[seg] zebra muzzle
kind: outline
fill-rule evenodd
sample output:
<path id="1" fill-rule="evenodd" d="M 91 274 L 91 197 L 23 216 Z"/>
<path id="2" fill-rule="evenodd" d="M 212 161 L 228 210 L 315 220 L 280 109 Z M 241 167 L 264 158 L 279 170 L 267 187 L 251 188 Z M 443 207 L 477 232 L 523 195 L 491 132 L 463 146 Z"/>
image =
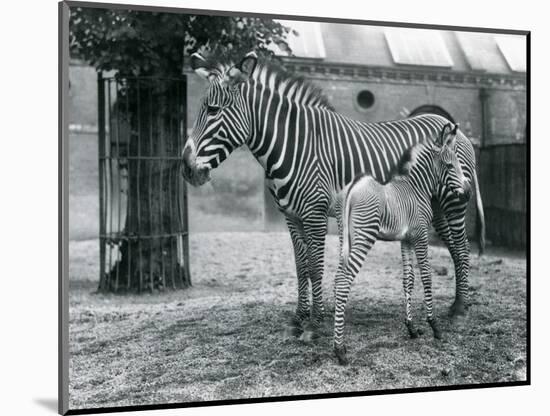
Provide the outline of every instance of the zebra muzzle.
<path id="1" fill-rule="evenodd" d="M 470 198 L 471 190 L 471 186 L 469 182 L 465 181 L 462 186 L 457 188 L 453 190 L 453 193 L 461 200 L 467 200 Z"/>
<path id="2" fill-rule="evenodd" d="M 196 165 L 192 166 L 187 165 L 184 161 L 181 170 L 182 175 L 187 182 L 194 186 L 200 186 L 211 180 L 210 171 L 211 169 L 207 166 L 203 166 L 197 167 Z"/>
<path id="3" fill-rule="evenodd" d="M 203 165 L 197 164 L 196 156 L 194 153 L 194 146 L 187 143 L 183 151 L 182 158 L 183 160 L 181 170 L 182 175 L 187 182 L 194 186 L 200 186 L 206 183 L 211 179 L 210 172 L 211 168 L 207 165 Z"/>

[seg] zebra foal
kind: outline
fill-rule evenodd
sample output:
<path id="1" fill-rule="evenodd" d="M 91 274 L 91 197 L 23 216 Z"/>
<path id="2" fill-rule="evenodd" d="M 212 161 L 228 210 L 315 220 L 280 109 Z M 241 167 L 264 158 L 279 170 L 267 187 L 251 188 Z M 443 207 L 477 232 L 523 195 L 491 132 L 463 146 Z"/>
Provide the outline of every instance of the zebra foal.
<path id="1" fill-rule="evenodd" d="M 403 282 L 406 305 L 406 324 L 410 335 L 413 339 L 419 335 L 413 324 L 411 309 L 411 297 L 414 281 L 414 274 L 412 260 L 414 250 L 420 268 L 427 318 L 436 339 L 442 336 L 433 315 L 430 265 L 428 261 L 428 233 L 433 215 L 431 201 L 438 188 L 443 185 L 458 197 L 467 191 L 468 185 L 455 151 L 458 125 L 447 124 L 442 128 L 439 138 L 436 142 L 427 141 L 416 145 L 404 155 L 399 166 L 399 171 L 387 184 L 382 184 L 370 175 L 358 175 L 342 192 L 341 216 L 342 220 L 340 261 L 335 281 L 335 307 L 334 346 L 336 355 L 340 364 L 347 364 L 346 351 L 343 338 L 345 309 L 353 280 L 360 269 L 369 251 L 377 239 L 389 241 L 401 241 L 401 249 L 403 265 Z"/>

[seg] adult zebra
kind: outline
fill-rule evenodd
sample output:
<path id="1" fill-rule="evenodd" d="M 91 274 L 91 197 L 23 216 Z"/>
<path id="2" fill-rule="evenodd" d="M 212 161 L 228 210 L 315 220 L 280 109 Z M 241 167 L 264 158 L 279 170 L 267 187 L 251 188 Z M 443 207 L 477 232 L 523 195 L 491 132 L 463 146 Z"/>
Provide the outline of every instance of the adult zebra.
<path id="1" fill-rule="evenodd" d="M 270 190 L 285 216 L 294 247 L 298 284 L 298 302 L 295 315 L 286 330 L 308 341 L 315 336 L 323 317 L 322 280 L 324 261 L 324 248 L 328 216 L 337 216 L 337 194 L 359 173 L 369 173 L 382 183 L 386 181 L 406 150 L 420 142 L 435 139 L 448 120 L 437 115 L 423 115 L 404 120 L 375 123 L 366 123 L 353 120 L 336 112 L 319 89 L 303 79 L 290 75 L 272 64 L 258 62 L 257 56 L 252 52 L 236 65 L 226 60 L 210 61 L 195 53 L 191 58 L 191 65 L 195 72 L 209 81 L 208 91 L 200 107 L 192 132 L 183 150 L 183 174 L 187 181 L 196 186 L 202 185 L 210 179 L 210 171 L 222 163 L 235 148 L 246 145 L 264 169 Z M 434 226 L 447 243 L 455 262 L 457 291 L 452 311 L 462 312 L 467 296 L 467 276 L 469 261 L 469 249 L 464 229 L 464 214 L 467 200 L 460 200 L 444 189 L 440 189 L 435 206 Z M 461 132 L 457 138 L 457 153 L 464 167 L 466 177 L 475 182 L 475 163 L 472 145 Z M 309 289 L 311 283 L 311 320 L 303 326 L 310 314 Z"/>

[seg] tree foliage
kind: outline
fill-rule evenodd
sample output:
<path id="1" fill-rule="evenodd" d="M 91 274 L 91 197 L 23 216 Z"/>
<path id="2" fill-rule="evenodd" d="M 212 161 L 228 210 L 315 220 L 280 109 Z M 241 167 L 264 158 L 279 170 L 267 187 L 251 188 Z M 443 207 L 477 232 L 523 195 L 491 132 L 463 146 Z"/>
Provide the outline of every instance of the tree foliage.
<path id="1" fill-rule="evenodd" d="M 99 70 L 116 70 L 120 75 L 149 76 L 180 76 L 183 66 L 184 53 L 189 54 L 195 52 L 216 51 L 235 56 L 240 56 L 253 49 L 262 54 L 272 55 L 270 47 L 273 44 L 281 45 L 283 50 L 288 50 L 288 45 L 285 40 L 290 29 L 273 20 L 251 17 L 237 17 L 179 14 L 175 13 L 71 7 L 70 26 L 70 51 L 72 57 L 85 60 Z"/>

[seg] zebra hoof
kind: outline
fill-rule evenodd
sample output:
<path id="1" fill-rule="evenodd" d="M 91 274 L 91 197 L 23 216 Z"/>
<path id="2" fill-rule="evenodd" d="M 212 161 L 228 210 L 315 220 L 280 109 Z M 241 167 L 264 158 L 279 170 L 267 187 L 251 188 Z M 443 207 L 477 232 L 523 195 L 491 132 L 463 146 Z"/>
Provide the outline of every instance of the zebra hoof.
<path id="1" fill-rule="evenodd" d="M 317 339 L 319 336 L 318 329 L 319 328 L 313 325 L 314 324 L 308 323 L 304 328 L 303 332 L 300 337 L 300 340 L 306 343 L 310 343 Z"/>
<path id="2" fill-rule="evenodd" d="M 284 336 L 287 338 L 299 337 L 302 333 L 302 329 L 296 326 L 292 325 L 287 325 L 284 330 Z"/>
<path id="3" fill-rule="evenodd" d="M 467 306 L 465 302 L 463 300 L 459 299 L 455 299 L 455 300 L 451 306 L 449 311 L 449 315 L 452 317 L 461 316 L 466 315 L 467 311 Z"/>
<path id="4" fill-rule="evenodd" d="M 434 337 L 434 338 L 439 340 L 442 339 L 442 334 L 435 320 L 431 320 L 433 321 L 428 321 L 433 331 Z"/>
<path id="5" fill-rule="evenodd" d="M 343 366 L 348 365 L 349 362 L 346 355 L 346 347 L 343 345 L 339 347 L 335 346 L 334 349 L 338 362 L 338 364 Z"/>
<path id="6" fill-rule="evenodd" d="M 411 339 L 414 339 L 421 335 L 421 332 L 415 328 L 414 324 L 412 322 L 408 322 L 406 323 L 408 332 Z"/>
<path id="7" fill-rule="evenodd" d="M 309 329 L 305 329 L 307 330 L 304 330 L 299 339 L 304 342 L 307 343 L 311 343 L 318 338 L 318 334 L 314 331 Z"/>

